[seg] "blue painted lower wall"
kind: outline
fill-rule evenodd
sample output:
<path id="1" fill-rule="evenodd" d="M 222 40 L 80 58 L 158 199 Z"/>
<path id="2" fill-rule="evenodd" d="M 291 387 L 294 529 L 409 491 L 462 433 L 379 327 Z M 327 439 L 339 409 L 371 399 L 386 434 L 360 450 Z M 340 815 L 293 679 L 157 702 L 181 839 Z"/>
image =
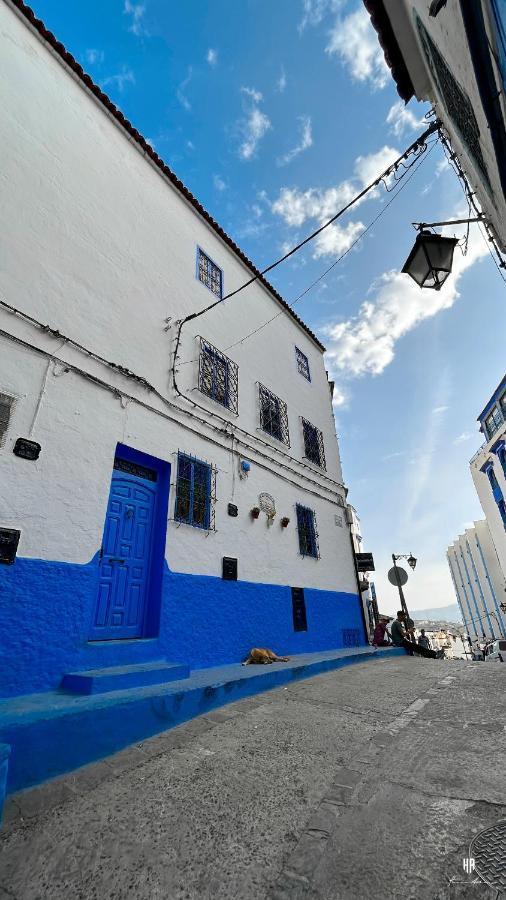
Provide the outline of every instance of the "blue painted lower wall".
<path id="1" fill-rule="evenodd" d="M 5 697 L 56 689 L 65 673 L 82 669 L 133 663 L 162 658 L 187 663 L 193 669 L 239 662 L 252 646 L 267 646 L 279 653 L 293 655 L 343 647 L 343 629 L 358 630 L 361 644 L 366 644 L 358 594 L 305 589 L 308 632 L 293 632 L 291 587 L 238 581 L 233 582 L 214 577 L 172 573 L 166 563 L 163 575 L 160 627 L 158 637 L 143 640 L 90 643 L 88 637 L 96 600 L 98 563 L 96 556 L 90 563 L 83 565 L 18 558 L 12 566 L 0 566 L 0 696 Z"/>

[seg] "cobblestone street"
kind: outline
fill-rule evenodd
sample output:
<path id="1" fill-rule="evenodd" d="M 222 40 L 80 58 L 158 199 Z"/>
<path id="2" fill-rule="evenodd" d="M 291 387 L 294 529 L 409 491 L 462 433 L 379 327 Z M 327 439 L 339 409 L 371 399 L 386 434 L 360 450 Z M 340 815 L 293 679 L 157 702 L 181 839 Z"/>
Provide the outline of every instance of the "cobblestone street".
<path id="1" fill-rule="evenodd" d="M 473 880 L 462 869 L 473 836 L 505 816 L 506 776 L 504 733 L 506 668 L 496 665 L 439 662 L 403 657 L 359 664 L 230 705 L 38 790 L 26 793 L 9 805 L 2 849 L 0 896 L 17 900 L 93 898 L 270 898 L 440 898 L 471 895 L 451 881 Z M 482 883 L 472 896 L 495 897 L 497 893 Z"/>

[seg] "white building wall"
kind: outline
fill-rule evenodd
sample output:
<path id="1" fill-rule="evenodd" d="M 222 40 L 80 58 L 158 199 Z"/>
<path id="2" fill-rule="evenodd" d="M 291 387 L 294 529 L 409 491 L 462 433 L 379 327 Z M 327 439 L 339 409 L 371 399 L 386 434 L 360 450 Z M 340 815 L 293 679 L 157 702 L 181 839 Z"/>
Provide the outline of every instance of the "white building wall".
<path id="1" fill-rule="evenodd" d="M 479 521 L 457 538 L 447 552 L 449 566 L 465 628 L 472 640 L 491 639 L 506 636 L 506 617 L 499 607 L 505 596 L 506 584 L 486 521 Z"/>
<path id="2" fill-rule="evenodd" d="M 217 465 L 216 531 L 210 534 L 170 521 L 167 536 L 167 560 L 174 571 L 221 575 L 221 556 L 238 556 L 240 579 L 353 592 L 357 591 L 348 527 L 335 525 L 345 497 L 330 396 L 321 349 L 259 282 L 184 328 L 177 368 L 179 387 L 188 399 L 178 398 L 171 383 L 171 364 L 178 319 L 204 308 L 216 298 L 195 277 L 197 244 L 224 270 L 225 293 L 249 279 L 251 272 L 168 181 L 49 48 L 5 2 L 0 3 L 2 107 L 0 142 L 2 149 L 2 210 L 5 227 L 0 249 L 1 299 L 37 321 L 47 324 L 99 356 L 148 380 L 148 388 L 0 307 L 0 391 L 18 398 L 0 456 L 3 501 L 2 524 L 22 528 L 20 556 L 88 562 L 100 545 L 116 442 L 173 462 L 179 448 Z M 196 391 L 198 334 L 239 363 L 239 417 L 234 416 Z M 259 431 L 257 387 L 259 381 L 288 403 L 290 449 Z M 316 510 L 321 559 L 315 560 L 299 556 L 294 503 L 301 502 Z M 302 415 L 323 432 L 327 468 L 325 473 L 303 458 Z M 262 490 L 274 495 L 279 516 L 270 528 L 264 516 L 254 522 L 249 514 Z M 18 436 L 31 437 L 43 445 L 39 461 L 29 463 L 12 455 L 13 443 Z M 311 383 L 296 370 L 295 344 L 310 358 Z M 280 310 L 282 315 L 244 344 L 233 345 Z M 239 480 L 239 458 L 251 460 L 250 476 Z M 238 520 L 227 516 L 227 502 L 239 505 Z M 284 514 L 291 519 L 286 531 L 278 523 Z M 169 514 L 172 518 L 175 491 L 172 487 Z"/>
<path id="3" fill-rule="evenodd" d="M 425 0 L 383 0 L 410 75 L 418 99 L 429 101 L 451 137 L 452 145 L 475 191 L 488 221 L 492 224 L 503 249 L 506 249 L 506 204 L 497 166 L 496 157 L 489 126 L 482 104 L 471 60 L 468 42 L 459 2 L 450 0 L 436 17 L 428 16 L 430 3 Z M 416 24 L 416 15 L 421 19 L 427 31 L 458 83 L 468 95 L 477 120 L 483 157 L 489 175 L 490 189 L 486 184 L 458 129 L 448 114 L 425 56 Z M 504 96 L 500 100 L 503 116 L 505 111 Z M 496 66 L 497 84 L 503 84 Z M 491 33 L 488 38 L 493 45 Z"/>
<path id="4" fill-rule="evenodd" d="M 506 574 L 506 531 L 496 502 L 494 498 L 490 481 L 487 475 L 482 469 L 487 463 L 491 463 L 494 472 L 504 497 L 506 498 L 506 478 L 499 458 L 491 449 L 501 438 L 506 440 L 506 422 L 502 427 L 495 433 L 491 439 L 486 441 L 472 459 L 470 463 L 470 469 L 473 480 L 493 541 L 502 571 Z M 504 596 L 501 600 L 506 600 Z"/>

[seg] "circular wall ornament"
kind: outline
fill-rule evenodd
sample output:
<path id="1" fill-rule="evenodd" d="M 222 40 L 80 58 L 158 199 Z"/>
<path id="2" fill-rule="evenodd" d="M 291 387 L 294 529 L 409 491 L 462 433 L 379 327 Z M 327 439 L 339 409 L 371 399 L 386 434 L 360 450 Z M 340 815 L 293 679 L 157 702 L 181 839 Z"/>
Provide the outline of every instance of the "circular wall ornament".
<path id="1" fill-rule="evenodd" d="M 258 502 L 259 506 L 261 510 L 265 512 L 268 518 L 272 518 L 275 516 L 276 512 L 275 500 L 271 495 L 265 492 L 259 493 Z"/>

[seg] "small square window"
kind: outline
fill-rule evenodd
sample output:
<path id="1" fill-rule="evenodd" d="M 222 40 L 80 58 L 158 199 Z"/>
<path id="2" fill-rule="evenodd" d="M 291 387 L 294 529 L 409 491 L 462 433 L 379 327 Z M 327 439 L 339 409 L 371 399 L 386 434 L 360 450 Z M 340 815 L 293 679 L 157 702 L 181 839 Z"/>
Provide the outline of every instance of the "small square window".
<path id="1" fill-rule="evenodd" d="M 319 558 L 318 537 L 316 527 L 315 512 L 311 509 L 298 504 L 296 506 L 298 537 L 299 539 L 299 548 L 301 556 L 309 556 L 315 558 Z"/>
<path id="2" fill-rule="evenodd" d="M 309 362 L 307 356 L 297 347 L 295 347 L 297 366 L 298 372 L 305 378 L 309 381 L 311 381 Z"/>
<path id="3" fill-rule="evenodd" d="M 174 517 L 176 521 L 191 525 L 203 529 L 208 530 L 212 527 L 214 491 L 214 474 L 213 467 L 209 464 L 183 453 L 179 452 L 177 464 L 176 500 Z"/>
<path id="4" fill-rule="evenodd" d="M 204 284 L 208 289 L 220 299 L 222 298 L 223 276 L 222 270 L 199 248 L 197 248 L 197 276 L 200 282 Z"/>
<path id="5" fill-rule="evenodd" d="M 261 384 L 259 386 L 260 425 L 263 430 L 274 438 L 290 446 L 286 403 Z"/>
<path id="6" fill-rule="evenodd" d="M 498 407 L 494 407 L 490 413 L 485 420 L 485 426 L 487 435 L 489 439 L 497 432 L 503 423 L 503 417 L 501 412 Z"/>
<path id="7" fill-rule="evenodd" d="M 302 417 L 304 448 L 304 457 L 319 467 L 325 470 L 326 465 L 322 432 L 317 428 Z"/>
<path id="8" fill-rule="evenodd" d="M 238 365 L 228 358 L 204 339 L 200 338 L 201 347 L 199 361 L 199 388 L 202 393 L 219 403 L 234 413 L 238 413 Z"/>

